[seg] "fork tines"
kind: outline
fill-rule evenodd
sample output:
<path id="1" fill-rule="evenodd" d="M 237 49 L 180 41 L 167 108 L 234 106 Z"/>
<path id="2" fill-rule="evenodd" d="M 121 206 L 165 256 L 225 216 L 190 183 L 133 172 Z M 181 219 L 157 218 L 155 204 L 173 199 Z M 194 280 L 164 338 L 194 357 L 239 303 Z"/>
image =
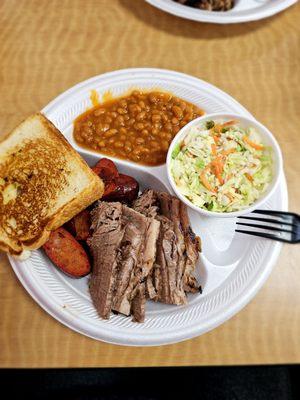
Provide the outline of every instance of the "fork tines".
<path id="1" fill-rule="evenodd" d="M 299 215 L 292 213 L 267 210 L 255 210 L 251 215 L 238 217 L 237 225 L 250 227 L 251 228 L 255 228 L 259 230 L 252 229 L 248 230 L 236 229 L 236 232 L 272 239 L 279 241 L 291 243 L 299 242 L 299 234 L 300 230 Z M 240 222 L 241 219 L 253 221 L 255 223 Z M 261 214 L 265 217 L 252 216 L 254 214 Z"/>

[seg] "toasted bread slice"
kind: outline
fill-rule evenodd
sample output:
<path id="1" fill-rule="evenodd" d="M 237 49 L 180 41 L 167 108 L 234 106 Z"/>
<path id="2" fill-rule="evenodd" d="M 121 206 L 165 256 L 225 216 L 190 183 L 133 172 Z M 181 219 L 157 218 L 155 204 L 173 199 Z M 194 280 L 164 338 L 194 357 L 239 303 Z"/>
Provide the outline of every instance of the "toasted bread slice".
<path id="1" fill-rule="evenodd" d="M 60 226 L 103 195 L 104 185 L 101 179 L 95 174 L 81 157 L 71 146 L 55 126 L 44 116 L 38 113 L 29 117 L 11 132 L 0 144 L 0 249 L 15 255 L 21 254 L 23 250 L 37 249 L 45 243 L 51 231 Z"/>

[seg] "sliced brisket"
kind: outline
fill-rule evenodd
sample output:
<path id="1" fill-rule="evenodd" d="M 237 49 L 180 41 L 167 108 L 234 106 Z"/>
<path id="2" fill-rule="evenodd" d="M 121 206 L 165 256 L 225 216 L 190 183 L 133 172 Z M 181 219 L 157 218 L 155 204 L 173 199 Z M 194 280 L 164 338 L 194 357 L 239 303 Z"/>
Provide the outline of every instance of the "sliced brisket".
<path id="1" fill-rule="evenodd" d="M 129 316 L 132 311 L 135 321 L 144 321 L 145 302 L 146 298 L 145 291 L 145 282 L 152 269 L 156 254 L 156 244 L 159 232 L 160 222 L 148 217 L 120 203 L 114 203 L 98 202 L 97 206 L 92 213 L 92 225 L 93 235 L 88 241 L 93 257 L 94 267 L 90 282 L 91 297 L 100 316 L 104 318 L 109 318 L 110 311 L 113 310 Z"/>
<path id="2" fill-rule="evenodd" d="M 180 216 L 180 201 L 176 197 L 172 196 L 167 193 L 163 192 L 159 192 L 157 195 L 160 203 L 160 210 L 163 215 L 168 218 L 173 222 L 174 226 L 174 230 L 176 238 L 177 261 L 176 276 L 176 288 L 180 298 L 185 298 L 186 303 L 186 295 L 183 296 L 184 291 L 183 284 L 183 277 L 185 266 L 186 259 L 185 248 L 185 243 L 181 225 Z M 174 304 L 178 304 L 176 301 Z"/>
<path id="3" fill-rule="evenodd" d="M 178 305 L 186 303 L 186 297 L 181 284 L 177 286 L 177 273 L 179 262 L 179 258 L 177 237 L 175 231 L 175 226 L 174 222 L 164 216 L 158 216 L 158 218 L 161 223 L 160 234 L 158 240 L 157 254 L 156 261 L 154 278 L 154 282 L 157 293 L 157 300 L 161 301 L 168 304 L 174 304 Z"/>
<path id="4" fill-rule="evenodd" d="M 114 202 L 110 203 L 99 201 L 91 214 L 93 236 L 87 240 L 92 253 L 94 266 L 90 281 L 90 291 L 93 302 L 100 316 L 104 318 L 109 318 L 110 312 L 114 311 L 127 315 L 133 314 L 133 321 L 143 322 L 145 317 L 145 307 L 146 297 L 169 304 L 183 305 L 187 303 L 186 292 L 195 292 L 199 290 L 199 286 L 194 276 L 195 267 L 199 256 L 200 246 L 200 240 L 192 231 L 186 208 L 177 198 L 165 193 L 146 190 L 134 203 L 133 208 Z"/>
<path id="5" fill-rule="evenodd" d="M 158 207 L 157 194 L 151 189 L 146 189 L 142 194 L 133 204 L 133 208 L 137 211 L 150 218 L 155 218 L 158 212 Z"/>
<path id="6" fill-rule="evenodd" d="M 91 276 L 89 288 L 92 300 L 100 316 L 105 319 L 109 318 L 111 308 L 117 265 L 117 254 L 123 237 L 124 231 L 121 224 L 122 208 L 121 203 L 112 203 L 98 202 L 98 204 L 91 214 L 93 235 L 88 241 L 93 258 L 93 271 Z"/>
<path id="7" fill-rule="evenodd" d="M 156 266 L 156 265 L 154 262 L 152 271 L 150 272 L 146 280 L 146 296 L 150 298 L 150 299 L 157 300 L 157 293 L 154 284 L 154 278 Z"/>
<path id="8" fill-rule="evenodd" d="M 157 242 L 159 234 L 160 228 L 160 223 L 158 220 L 151 218 L 147 218 L 148 222 L 146 235 L 145 240 L 145 244 L 142 261 L 142 279 L 146 278 L 152 270 L 153 266 L 156 256 Z"/>
<path id="9" fill-rule="evenodd" d="M 194 275 L 195 268 L 199 257 L 199 252 L 201 251 L 200 238 L 196 236 L 191 228 L 186 206 L 176 198 L 166 193 L 156 193 L 159 200 L 161 213 L 171 219 L 174 223 L 175 231 L 177 239 L 178 257 L 177 282 L 177 287 L 184 290 L 186 292 L 192 292 L 194 293 L 199 291 L 200 287 Z"/>
<path id="10" fill-rule="evenodd" d="M 185 304 L 187 300 L 184 292 L 195 292 L 199 290 L 199 286 L 194 276 L 195 267 L 199 256 L 200 246 L 199 238 L 195 236 L 191 228 L 186 208 L 176 197 L 164 192 L 156 192 L 152 190 L 147 190 L 134 202 L 134 208 L 145 215 L 154 217 L 161 222 L 159 236 L 157 244 L 157 252 L 156 259 L 152 273 L 150 273 L 146 281 L 146 290 L 149 298 L 171 304 Z"/>
<path id="11" fill-rule="evenodd" d="M 113 310 L 117 311 L 126 315 L 130 315 L 130 299 L 126 295 L 128 291 L 131 278 L 137 265 L 141 247 L 142 246 L 143 238 L 138 229 L 133 224 L 129 223 L 125 227 L 125 231 L 119 252 L 118 267 L 116 278 L 116 287 L 114 292 L 113 307 L 112 305 Z"/>
<path id="12" fill-rule="evenodd" d="M 139 286 L 136 292 L 135 296 L 132 300 L 131 305 L 131 312 L 133 316 L 133 322 L 144 322 L 145 316 L 146 293 L 145 290 L 145 284 L 144 282 L 139 285 Z"/>
<path id="13" fill-rule="evenodd" d="M 187 211 L 187 208 L 181 201 L 180 206 L 180 219 L 184 237 L 186 250 L 186 259 L 184 273 L 183 282 L 185 291 L 194 293 L 202 289 L 201 288 L 194 276 L 195 267 L 199 257 L 199 253 L 201 250 L 201 246 L 200 237 L 196 236 L 191 227 Z"/>
<path id="14" fill-rule="evenodd" d="M 156 192 L 150 189 L 146 189 L 142 194 L 133 204 L 134 209 L 139 212 L 148 217 L 150 222 L 148 228 L 147 233 L 145 250 L 143 258 L 143 268 L 142 279 L 145 279 L 145 288 L 147 297 L 151 299 L 157 299 L 157 295 L 152 276 L 153 272 L 153 268 L 156 257 L 157 249 L 157 242 L 159 234 L 160 228 L 160 223 L 155 217 L 157 216 L 158 208 L 158 202 Z"/>
<path id="15" fill-rule="evenodd" d="M 134 224 L 140 233 L 140 243 L 133 246 L 134 250 L 136 253 L 136 262 L 131 274 L 127 287 L 122 299 L 122 305 L 128 311 L 130 303 L 133 302 L 131 306 L 131 311 L 136 322 L 142 322 L 144 318 L 146 296 L 145 287 L 145 282 L 149 274 L 152 270 L 156 255 L 156 245 L 159 232 L 160 223 L 152 218 L 147 218 L 142 214 L 130 208 L 123 206 L 123 219 L 129 225 Z M 118 311 L 122 312 L 125 310 L 120 310 Z M 125 232 L 124 239 L 126 235 L 126 230 Z"/>
<path id="16" fill-rule="evenodd" d="M 157 296 L 156 300 L 169 304 L 186 304 L 186 297 L 182 287 L 178 287 L 177 282 L 177 270 L 179 258 L 177 244 L 177 239 L 173 222 L 164 216 L 157 216 L 161 224 L 157 248 L 157 255 L 155 264 L 154 285 L 157 292 Z"/>
<path id="17" fill-rule="evenodd" d="M 121 245 L 120 252 L 118 272 L 116 277 L 117 283 L 116 289 L 114 294 L 113 309 L 126 315 L 130 315 L 131 305 L 131 301 L 136 293 L 132 292 L 140 281 L 141 275 L 141 267 L 145 243 L 145 239 L 148 226 L 148 219 L 143 215 L 126 206 L 122 206 L 122 223 L 124 226 L 125 231 Z"/>

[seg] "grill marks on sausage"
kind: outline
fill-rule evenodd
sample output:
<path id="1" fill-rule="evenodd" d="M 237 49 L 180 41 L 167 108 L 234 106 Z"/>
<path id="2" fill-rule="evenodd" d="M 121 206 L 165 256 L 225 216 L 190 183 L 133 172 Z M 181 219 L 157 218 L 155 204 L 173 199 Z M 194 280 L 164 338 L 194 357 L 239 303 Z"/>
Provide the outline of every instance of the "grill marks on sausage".
<path id="1" fill-rule="evenodd" d="M 200 246 L 200 239 L 196 237 L 191 228 L 186 208 L 177 198 L 165 193 L 147 190 L 134 202 L 133 209 L 116 202 L 99 202 L 91 214 L 93 235 L 88 241 L 93 257 L 94 266 L 90 282 L 90 291 L 93 302 L 100 316 L 108 319 L 111 311 L 133 316 L 133 321 L 143 322 L 145 317 L 145 308 L 146 298 L 169 304 L 181 305 L 187 303 L 186 293 L 199 291 L 199 286 L 194 276 L 195 267 L 199 256 Z"/>

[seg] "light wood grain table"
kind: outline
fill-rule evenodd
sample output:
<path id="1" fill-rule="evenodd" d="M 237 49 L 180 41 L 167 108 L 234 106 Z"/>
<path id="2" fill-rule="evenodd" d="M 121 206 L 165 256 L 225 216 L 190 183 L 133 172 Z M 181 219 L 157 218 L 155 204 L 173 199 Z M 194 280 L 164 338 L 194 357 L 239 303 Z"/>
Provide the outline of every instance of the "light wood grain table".
<path id="1" fill-rule="evenodd" d="M 3 135 L 31 113 L 39 110 L 57 95 L 78 82 L 101 73 L 127 67 L 155 67 L 172 69 L 196 76 L 216 85 L 237 99 L 274 133 L 282 148 L 289 191 L 289 209 L 299 213 L 300 187 L 300 129 L 299 116 L 300 94 L 300 8 L 299 4 L 276 16 L 260 22 L 221 26 L 191 22 L 164 13 L 139 0 L 35 0 L 1 0 L 0 6 L 0 131 Z M 33 301 L 16 278 L 5 255 L 0 255 L 0 367 L 56 367 L 210 365 L 300 363 L 300 247 L 286 245 L 270 278 L 254 300 L 228 322 L 201 337 L 174 345 L 150 348 L 133 348 L 110 345 L 92 340 L 68 329 L 52 318 Z"/>

